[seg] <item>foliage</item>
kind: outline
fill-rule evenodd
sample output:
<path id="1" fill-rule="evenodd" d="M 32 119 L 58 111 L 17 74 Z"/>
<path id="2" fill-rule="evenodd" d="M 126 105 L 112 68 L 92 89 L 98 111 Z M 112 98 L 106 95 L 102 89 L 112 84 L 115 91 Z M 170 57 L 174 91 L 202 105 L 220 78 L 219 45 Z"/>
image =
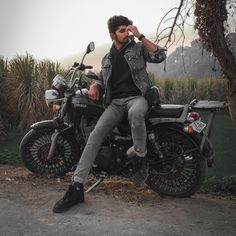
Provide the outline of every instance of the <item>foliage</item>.
<path id="1" fill-rule="evenodd" d="M 0 115 L 0 132 L 4 133 L 4 127 L 16 127 L 23 130 L 27 129 L 31 124 L 40 120 L 47 119 L 51 117 L 44 100 L 44 91 L 49 88 L 53 77 L 57 74 L 63 74 L 64 71 L 59 64 L 48 60 L 36 61 L 32 56 L 27 53 L 25 56 L 18 56 L 6 63 L 2 57 L 0 61 L 3 69 L 4 67 L 5 75 L 7 71 L 7 76 L 3 77 L 0 77 Z M 225 100 L 226 96 L 226 81 L 222 79 L 198 79 L 189 77 L 185 79 L 157 79 L 153 73 L 150 73 L 151 80 L 160 87 L 161 95 L 161 99 L 163 103 L 177 103 L 184 104 L 190 102 L 193 98 L 202 99 L 206 99 Z"/>
<path id="2" fill-rule="evenodd" d="M 226 101 L 226 86 L 227 88 L 226 80 L 222 79 L 205 78 L 205 79 L 188 78 L 184 79 L 171 79 L 168 78 L 164 79 L 155 79 L 154 82 L 160 89 L 161 99 L 162 103 L 184 104 L 188 103 L 195 98 L 199 100 L 217 100 Z"/>
<path id="3" fill-rule="evenodd" d="M 3 114 L 5 113 L 6 103 L 6 99 L 5 80 L 4 76 L 8 75 L 7 74 L 7 61 L 2 57 L 0 57 L 0 135 L 3 135 L 4 133 L 4 128 L 5 118 Z"/>
<path id="4" fill-rule="evenodd" d="M 194 14 L 194 26 L 204 47 L 216 57 L 218 61 L 225 78 L 226 78 L 228 83 L 227 90 L 227 100 L 231 118 L 236 127 L 236 53 L 235 46 L 232 47 L 233 43 L 231 39 L 236 37 L 236 23 L 235 18 L 236 4 L 236 0 L 179 0 L 179 6 L 171 9 L 162 19 L 161 22 L 157 27 L 157 41 L 165 40 L 164 46 L 168 48 L 176 42 L 182 39 L 182 46 L 184 43 L 185 37 L 184 33 L 186 24 L 188 25 L 187 19 Z M 166 24 L 164 29 L 159 32 L 160 24 Z M 181 36 L 177 38 L 177 32 L 180 32 Z M 175 12 L 175 16 L 173 17 L 169 14 Z M 168 25 L 172 22 L 171 26 Z"/>
<path id="5" fill-rule="evenodd" d="M 18 56 L 10 60 L 7 65 L 3 58 L 0 58 L 0 64 L 1 74 L 5 73 L 4 77 L 0 76 L 0 132 L 3 133 L 4 127 L 16 127 L 22 130 L 26 129 L 33 123 L 40 120 L 49 118 L 51 115 L 45 103 L 44 96 L 45 90 L 49 88 L 52 80 L 55 75 L 64 72 L 59 63 L 55 63 L 49 60 L 44 60 L 39 62 L 35 60 L 33 56 L 27 53 L 26 55 Z"/>
<path id="6" fill-rule="evenodd" d="M 235 195 L 236 197 L 236 175 L 231 175 L 233 176 L 225 176 L 222 178 L 221 179 L 217 178 L 214 176 L 207 179 L 201 189 L 202 192 L 213 193 L 219 195 Z"/>
<path id="7" fill-rule="evenodd" d="M 11 151 L 7 149 L 6 149 L 2 151 L 1 150 L 0 157 L 0 164 L 20 164 L 21 162 L 20 158 L 18 157 L 18 153 L 16 152 Z"/>
<path id="8" fill-rule="evenodd" d="M 64 72 L 59 63 L 58 62 L 54 62 L 47 59 L 44 60 L 39 62 L 37 66 L 37 69 L 39 78 L 44 80 L 47 81 L 48 85 L 51 85 L 52 83 L 53 78 L 58 74 L 63 74 Z"/>
<path id="9" fill-rule="evenodd" d="M 212 27 L 210 26 L 215 26 L 217 20 L 218 27 L 222 27 L 223 30 L 225 28 L 224 27 L 223 23 L 227 21 L 227 10 L 226 6 L 227 0 L 213 0 L 215 1 L 209 0 L 197 0 L 196 3 L 195 11 L 194 13 L 196 17 L 195 24 L 195 28 L 198 29 L 198 33 L 203 44 L 207 49 L 207 50 L 212 51 L 214 46 L 213 41 L 216 35 L 217 35 L 216 31 L 216 27 Z"/>
<path id="10" fill-rule="evenodd" d="M 228 101 L 231 118 L 236 128 L 236 55 L 234 49 L 230 46 L 234 43 L 230 42 L 232 38 L 231 36 L 235 37 L 235 27 L 236 25 L 235 20 L 236 0 L 196 0 L 195 9 L 194 13 L 196 17 L 195 22 L 195 27 L 198 31 L 199 36 L 204 46 L 216 56 L 219 62 L 223 72 L 228 81 L 227 99 Z M 231 27 L 230 23 L 230 19 L 233 19 Z"/>
<path id="11" fill-rule="evenodd" d="M 41 101 L 43 98 L 42 93 L 48 84 L 38 78 L 37 70 L 36 69 L 37 63 L 34 58 L 30 55 L 26 53 L 26 56 L 18 56 L 10 62 L 10 70 L 13 76 L 16 76 L 15 84 L 13 86 L 11 97 L 9 101 L 10 109 L 16 114 L 14 114 L 19 122 L 18 128 L 23 129 L 27 127 L 34 122 L 35 122 L 37 117 L 40 117 L 40 114 L 44 114 L 46 111 Z"/>

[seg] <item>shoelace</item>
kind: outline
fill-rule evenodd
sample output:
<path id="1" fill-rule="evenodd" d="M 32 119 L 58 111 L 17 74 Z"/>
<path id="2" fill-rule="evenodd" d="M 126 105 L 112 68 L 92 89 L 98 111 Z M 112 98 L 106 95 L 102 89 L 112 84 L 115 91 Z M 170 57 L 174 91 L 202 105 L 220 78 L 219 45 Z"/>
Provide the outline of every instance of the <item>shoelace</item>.
<path id="1" fill-rule="evenodd" d="M 72 192 L 73 191 L 73 187 L 71 186 L 69 186 L 69 188 L 65 194 L 63 198 L 63 200 L 69 199 L 68 198 Z"/>

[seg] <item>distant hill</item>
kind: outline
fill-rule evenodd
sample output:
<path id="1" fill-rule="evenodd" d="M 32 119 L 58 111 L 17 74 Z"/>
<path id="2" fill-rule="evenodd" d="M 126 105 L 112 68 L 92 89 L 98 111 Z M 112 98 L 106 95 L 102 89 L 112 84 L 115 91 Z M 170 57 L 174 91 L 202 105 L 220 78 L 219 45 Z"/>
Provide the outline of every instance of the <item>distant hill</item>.
<path id="1" fill-rule="evenodd" d="M 191 45 L 183 48 L 179 47 L 172 53 L 167 57 L 166 64 L 166 71 L 164 71 L 164 63 L 158 64 L 148 64 L 148 70 L 153 73 L 159 78 L 178 78 L 193 77 L 197 78 L 216 77 L 222 77 L 222 72 L 218 60 L 211 54 L 203 48 L 201 42 L 196 39 L 191 42 Z M 231 33 L 226 36 L 228 46 L 236 58 L 236 33 Z"/>
<path id="2" fill-rule="evenodd" d="M 153 73 L 159 78 L 166 78 L 164 77 L 173 78 L 177 78 L 192 77 L 196 78 L 213 77 L 218 77 L 223 76 L 217 59 L 204 49 L 203 48 L 201 43 L 196 39 L 191 42 L 191 45 L 183 48 L 179 47 L 172 53 L 167 57 L 166 62 L 166 71 L 164 71 L 164 63 L 158 64 L 159 65 L 153 64 L 148 64 L 148 70 Z"/>

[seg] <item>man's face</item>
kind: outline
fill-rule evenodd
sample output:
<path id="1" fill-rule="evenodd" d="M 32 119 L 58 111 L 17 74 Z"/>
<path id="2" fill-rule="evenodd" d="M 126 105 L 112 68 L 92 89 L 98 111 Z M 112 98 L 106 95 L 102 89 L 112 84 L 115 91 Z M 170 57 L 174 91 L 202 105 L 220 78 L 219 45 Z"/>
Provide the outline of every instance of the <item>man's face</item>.
<path id="1" fill-rule="evenodd" d="M 129 40 L 129 30 L 128 32 L 127 27 L 126 25 L 122 25 L 118 27 L 118 28 L 113 35 L 112 38 L 114 40 L 121 44 L 126 44 Z"/>

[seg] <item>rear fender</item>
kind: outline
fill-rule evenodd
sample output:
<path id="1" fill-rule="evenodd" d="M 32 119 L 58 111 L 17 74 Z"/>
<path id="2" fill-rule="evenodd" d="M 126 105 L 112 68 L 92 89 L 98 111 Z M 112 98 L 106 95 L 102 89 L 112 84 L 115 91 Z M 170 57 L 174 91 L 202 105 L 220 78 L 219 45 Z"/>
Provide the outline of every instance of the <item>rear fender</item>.
<path id="1" fill-rule="evenodd" d="M 157 127 L 161 127 L 165 126 L 168 128 L 170 128 L 178 130 L 178 132 L 182 132 L 185 136 L 191 138 L 193 142 L 195 142 L 199 148 L 199 150 L 201 153 L 201 155 L 202 157 L 207 159 L 209 167 L 210 166 L 211 166 L 213 162 L 214 156 L 214 150 L 211 142 L 207 137 L 204 145 L 203 149 L 201 152 L 200 150 L 201 142 L 204 134 L 195 132 L 192 134 L 188 134 L 185 132 L 184 131 L 184 124 L 178 123 L 165 123 L 157 125 Z"/>

